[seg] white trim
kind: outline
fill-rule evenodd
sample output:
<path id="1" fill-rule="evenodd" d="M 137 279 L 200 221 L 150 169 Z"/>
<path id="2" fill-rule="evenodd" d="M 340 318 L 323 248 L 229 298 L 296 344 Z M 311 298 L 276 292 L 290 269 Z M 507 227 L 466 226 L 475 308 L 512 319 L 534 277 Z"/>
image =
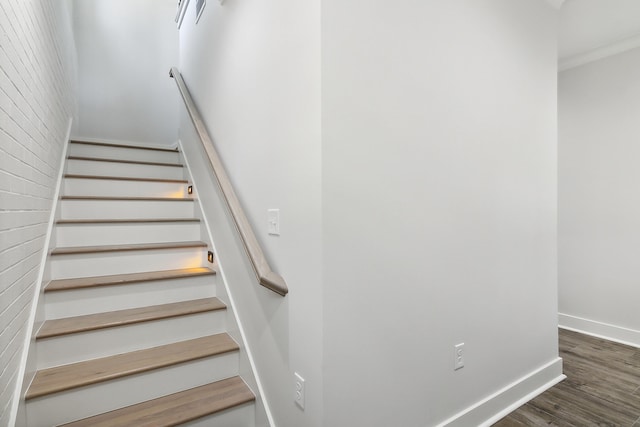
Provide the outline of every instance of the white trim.
<path id="1" fill-rule="evenodd" d="M 52 205 L 43 247 L 38 275 L 34 288 L 34 293 L 22 353 L 18 374 L 9 420 L 9 426 L 15 426 L 22 397 L 21 393 L 23 389 L 26 370 L 28 362 L 29 351 L 34 331 L 33 331 L 35 323 L 45 270 L 46 263 L 49 252 L 49 247 L 53 230 L 56 215 L 58 200 L 60 196 L 60 191 L 62 186 L 66 156 L 70 138 L 73 119 L 71 116 L 69 119 L 67 132 L 64 139 L 55 191 L 54 192 Z"/>
<path id="2" fill-rule="evenodd" d="M 175 20 L 177 24 L 177 28 L 180 29 L 184 18 L 185 17 L 188 6 L 190 0 L 181 0 L 177 11 L 176 18 Z"/>
<path id="3" fill-rule="evenodd" d="M 266 401 L 264 388 L 260 379 L 254 357 L 246 339 L 245 330 L 235 308 L 236 306 L 234 299 L 225 276 L 224 268 L 220 264 L 216 263 L 216 269 L 217 273 L 221 278 L 226 290 L 226 295 L 229 300 L 230 305 L 242 339 L 244 349 L 246 352 L 251 368 L 254 377 L 257 385 L 259 394 L 270 426 L 275 427 L 276 425 L 268 402 Z M 203 208 L 202 204 L 198 203 L 201 214 L 207 233 L 208 240 L 212 247 L 214 254 L 218 253 L 208 221 Z M 190 166 L 181 140 L 179 139 L 177 143 L 188 174 L 191 182 L 196 185 L 192 175 Z"/>
<path id="4" fill-rule="evenodd" d="M 615 325 L 565 314 L 559 313 L 559 327 L 565 329 L 608 340 L 631 346 L 640 348 L 640 331 Z"/>
<path id="5" fill-rule="evenodd" d="M 517 408 L 560 382 L 566 378 L 562 373 L 562 359 L 558 357 L 550 362 L 510 384 L 500 390 L 441 423 L 437 427 L 456 427 L 471 426 L 488 427 L 501 419 Z"/>
<path id="6" fill-rule="evenodd" d="M 126 145 L 141 147 L 162 148 L 160 149 L 174 148 L 177 146 L 176 143 L 162 144 L 144 143 L 146 142 L 112 139 L 88 137 L 76 136 L 72 136 L 69 140 L 75 141 L 79 141 L 101 143 L 119 144 Z"/>
<path id="7" fill-rule="evenodd" d="M 200 19 L 201 15 L 202 15 L 206 5 L 206 0 L 196 0 L 196 14 L 197 12 L 195 23 L 197 24 Z M 198 5 L 198 1 L 201 1 L 200 5 L 200 10 L 197 9 Z"/>
<path id="8" fill-rule="evenodd" d="M 640 33 L 633 36 L 622 40 L 620 40 L 608 45 L 596 48 L 587 52 L 560 59 L 558 67 L 560 72 L 580 66 L 596 61 L 640 47 Z"/>

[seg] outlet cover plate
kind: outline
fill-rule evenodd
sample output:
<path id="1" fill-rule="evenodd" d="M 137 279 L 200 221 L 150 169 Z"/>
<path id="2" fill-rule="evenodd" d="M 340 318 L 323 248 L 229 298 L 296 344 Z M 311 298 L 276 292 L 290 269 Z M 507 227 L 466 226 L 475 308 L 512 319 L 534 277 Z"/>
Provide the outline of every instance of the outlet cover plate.
<path id="1" fill-rule="evenodd" d="M 294 387 L 295 387 L 294 394 L 294 401 L 300 408 L 304 410 L 305 406 L 305 381 L 298 373 L 294 373 L 294 378 L 295 382 Z"/>
<path id="2" fill-rule="evenodd" d="M 464 343 L 461 343 L 454 346 L 454 370 L 458 370 L 464 367 Z"/>

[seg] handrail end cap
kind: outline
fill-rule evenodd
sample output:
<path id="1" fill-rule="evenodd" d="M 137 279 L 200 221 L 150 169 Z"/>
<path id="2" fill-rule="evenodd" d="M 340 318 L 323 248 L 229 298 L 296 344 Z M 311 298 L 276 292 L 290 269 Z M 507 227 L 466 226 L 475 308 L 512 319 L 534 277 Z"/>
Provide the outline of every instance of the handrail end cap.
<path id="1" fill-rule="evenodd" d="M 265 287 L 277 293 L 282 296 L 286 296 L 288 292 L 288 288 L 283 278 L 278 274 L 270 271 L 267 275 L 260 277 L 260 284 Z"/>

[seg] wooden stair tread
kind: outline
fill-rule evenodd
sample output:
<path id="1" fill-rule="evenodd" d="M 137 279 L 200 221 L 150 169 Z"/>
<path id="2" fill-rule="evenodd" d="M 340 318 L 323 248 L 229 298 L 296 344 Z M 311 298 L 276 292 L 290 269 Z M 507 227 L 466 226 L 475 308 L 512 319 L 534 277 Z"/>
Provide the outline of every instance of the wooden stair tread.
<path id="1" fill-rule="evenodd" d="M 196 199 L 185 197 L 146 197 L 124 196 L 74 196 L 64 195 L 66 196 L 61 196 L 61 200 L 82 200 L 91 201 L 89 200 L 98 201 L 169 201 L 188 202 L 192 202 Z"/>
<path id="2" fill-rule="evenodd" d="M 203 247 L 207 247 L 206 242 L 196 241 L 187 241 L 183 242 L 166 242 L 160 243 L 128 244 L 112 245 L 92 246 L 62 247 L 53 249 L 51 253 L 52 256 L 61 255 L 100 253 L 126 251 L 157 250 L 168 249 L 194 248 Z"/>
<path id="3" fill-rule="evenodd" d="M 255 401 L 255 396 L 239 376 L 226 379 L 123 408 L 67 424 L 62 427 L 123 427 L 127 426 L 146 427 L 173 427 L 209 415 L 247 403 Z"/>
<path id="4" fill-rule="evenodd" d="M 177 279 L 195 277 L 206 275 L 215 275 L 216 271 L 206 267 L 197 267 L 184 269 L 158 271 L 102 276 L 87 277 L 67 279 L 52 280 L 44 288 L 45 292 L 69 290 L 94 287 L 116 285 L 120 285 L 150 281 Z"/>
<path id="5" fill-rule="evenodd" d="M 239 348 L 236 342 L 226 333 L 215 335 L 174 343 L 147 349 L 50 368 L 37 371 L 35 376 L 25 396 L 27 400 L 71 389 L 140 373 L 177 364 L 235 351 Z"/>
<path id="6" fill-rule="evenodd" d="M 179 223 L 192 222 L 197 223 L 201 220 L 197 218 L 141 218 L 139 219 L 133 218 L 131 219 L 65 219 L 57 220 L 55 224 L 60 225 L 90 224 L 115 224 L 138 223 L 162 223 L 181 222 Z"/>
<path id="7" fill-rule="evenodd" d="M 72 155 L 67 157 L 67 159 L 72 160 L 91 161 L 102 162 L 117 163 L 134 164 L 155 166 L 178 167 L 184 167 L 182 164 L 178 163 L 154 162 L 133 160 L 116 159 L 97 157 L 79 156 L 74 156 Z"/>
<path id="8" fill-rule="evenodd" d="M 226 305 L 217 298 L 208 298 L 129 309 L 49 320 L 45 321 L 37 335 L 36 339 L 42 339 L 101 329 L 170 318 L 225 309 Z"/>
<path id="9" fill-rule="evenodd" d="M 92 145 L 96 146 L 109 147 L 129 149 L 137 149 L 151 151 L 158 151 L 172 153 L 177 153 L 179 149 L 175 148 L 167 148 L 159 147 L 143 146 L 122 144 L 114 143 L 98 142 L 77 140 L 69 140 L 70 144 L 87 145 Z"/>
<path id="10" fill-rule="evenodd" d="M 80 179 L 103 180 L 125 181 L 146 182 L 175 183 L 185 184 L 189 182 L 186 180 L 153 178 L 131 177 L 110 176 L 96 175 L 69 174 L 68 174 L 64 174 L 64 179 Z"/>

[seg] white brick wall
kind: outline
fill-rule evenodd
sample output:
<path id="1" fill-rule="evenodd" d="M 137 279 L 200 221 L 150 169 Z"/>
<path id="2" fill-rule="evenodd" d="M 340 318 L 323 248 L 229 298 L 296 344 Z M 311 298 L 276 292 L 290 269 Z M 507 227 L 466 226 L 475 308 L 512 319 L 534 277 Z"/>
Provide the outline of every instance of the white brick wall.
<path id="1" fill-rule="evenodd" d="M 74 85 L 76 70 L 69 12 L 70 0 L 28 0 L 12 1 L 0 0 L 0 427 L 8 425 L 27 328 L 28 321 L 37 280 L 63 145 L 69 120 L 75 108 Z"/>

